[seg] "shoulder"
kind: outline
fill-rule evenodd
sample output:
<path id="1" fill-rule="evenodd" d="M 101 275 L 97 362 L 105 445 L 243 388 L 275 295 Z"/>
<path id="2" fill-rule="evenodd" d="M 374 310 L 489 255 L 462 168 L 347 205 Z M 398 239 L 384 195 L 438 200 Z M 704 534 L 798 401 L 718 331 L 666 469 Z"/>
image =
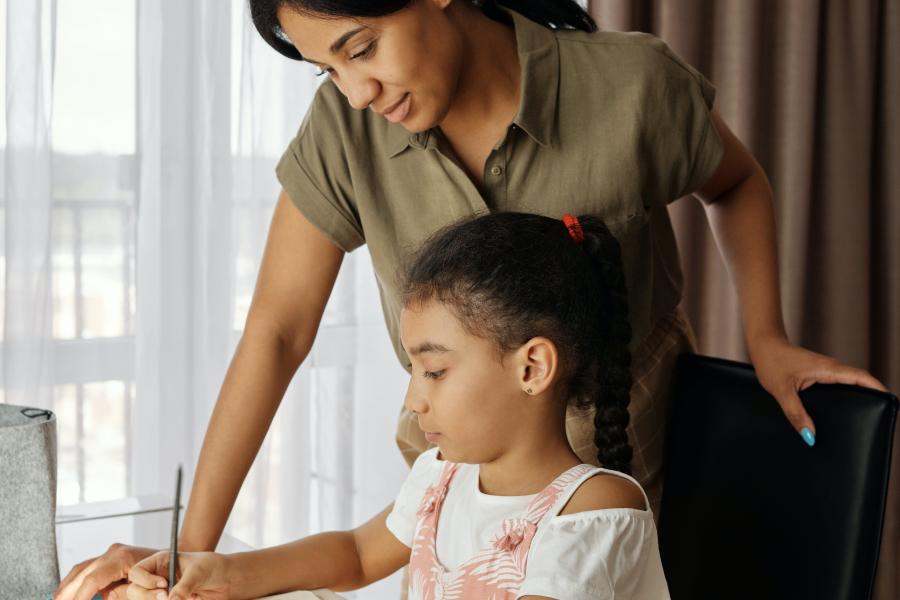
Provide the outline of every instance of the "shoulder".
<path id="1" fill-rule="evenodd" d="M 592 46 L 629 46 L 635 49 L 646 48 L 660 52 L 667 48 L 666 44 L 659 38 L 649 33 L 633 31 L 629 32 L 600 30 L 593 32 L 587 32 L 579 30 L 567 30 L 554 31 L 561 46 L 565 45 L 582 44 Z"/>
<path id="2" fill-rule="evenodd" d="M 601 472 L 585 480 L 574 493 L 559 514 L 563 515 L 598 510 L 622 508 L 628 509 L 647 510 L 643 492 L 637 483 L 622 476 L 606 472 Z"/>
<path id="3" fill-rule="evenodd" d="M 562 53 L 574 53 L 575 57 L 579 53 L 585 53 L 596 59 L 629 57 L 633 60 L 656 60 L 668 57 L 672 52 L 666 43 L 654 35 L 642 32 L 619 32 L 605 31 L 589 32 L 566 30 L 557 31 L 558 45 Z"/>
<path id="4" fill-rule="evenodd" d="M 411 469 L 414 472 L 425 472 L 432 473 L 436 471 L 439 473 L 446 461 L 440 460 L 439 457 L 439 448 L 435 447 L 420 453 L 414 462 Z"/>
<path id="5" fill-rule="evenodd" d="M 428 487 L 437 483 L 440 479 L 444 462 L 437 459 L 437 449 L 435 448 L 421 453 L 414 462 L 397 496 L 396 507 L 408 506 L 414 510 L 425 493 Z"/>
<path id="6" fill-rule="evenodd" d="M 584 75 L 585 70 L 593 70 L 597 75 L 598 82 L 608 86 L 611 79 L 623 78 L 630 81 L 646 79 L 650 82 L 681 80 L 699 82 L 702 77 L 699 72 L 686 62 L 661 39 L 651 34 L 640 32 L 623 32 L 599 31 L 591 33 L 565 30 L 557 34 L 561 67 Z"/>

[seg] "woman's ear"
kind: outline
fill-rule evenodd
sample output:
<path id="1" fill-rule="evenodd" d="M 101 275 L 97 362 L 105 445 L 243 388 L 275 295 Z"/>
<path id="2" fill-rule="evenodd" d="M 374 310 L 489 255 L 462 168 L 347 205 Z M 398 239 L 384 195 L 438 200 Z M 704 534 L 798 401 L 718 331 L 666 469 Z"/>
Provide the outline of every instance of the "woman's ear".
<path id="1" fill-rule="evenodd" d="M 516 352 L 518 382 L 524 392 L 530 395 L 538 395 L 546 391 L 550 388 L 556 377 L 558 369 L 558 352 L 554 343 L 547 338 L 538 336 L 529 340 L 519 348 Z"/>

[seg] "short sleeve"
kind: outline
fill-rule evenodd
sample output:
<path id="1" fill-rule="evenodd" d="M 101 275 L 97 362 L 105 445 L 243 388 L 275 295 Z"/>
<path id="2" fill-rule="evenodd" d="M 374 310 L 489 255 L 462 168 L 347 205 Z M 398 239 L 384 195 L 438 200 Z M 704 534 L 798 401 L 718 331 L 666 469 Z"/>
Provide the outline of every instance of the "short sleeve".
<path id="1" fill-rule="evenodd" d="M 438 448 L 433 448 L 421 453 L 414 463 L 394 502 L 393 508 L 386 520 L 386 526 L 396 538 L 406 545 L 412 547 L 417 521 L 416 514 L 426 489 L 440 480 L 441 470 L 444 462 L 437 460 Z"/>
<path id="2" fill-rule="evenodd" d="M 669 596 L 661 565 L 655 528 L 651 513 L 626 509 L 608 509 L 556 516 L 545 523 L 546 530 L 537 537 L 529 557 L 524 581 L 516 597 L 535 595 L 568 600 L 611 600 L 615 598 L 639 598 L 643 600 L 667 600 Z"/>
<path id="3" fill-rule="evenodd" d="M 720 163 L 723 153 L 723 146 L 711 117 L 716 91 L 713 85 L 700 73 L 685 62 L 664 43 L 658 40 L 653 46 L 656 55 L 650 68 L 652 72 L 643 118 L 646 155 L 645 204 L 662 206 L 696 191 L 706 183 Z"/>
<path id="4" fill-rule="evenodd" d="M 292 201 L 309 221 L 345 252 L 350 252 L 365 242 L 363 230 L 353 195 L 352 180 L 344 145 L 346 124 L 342 117 L 344 111 L 348 109 L 346 102 L 332 82 L 328 81 L 320 86 L 297 134 L 283 154 L 276 168 L 276 175 L 281 185 Z"/>

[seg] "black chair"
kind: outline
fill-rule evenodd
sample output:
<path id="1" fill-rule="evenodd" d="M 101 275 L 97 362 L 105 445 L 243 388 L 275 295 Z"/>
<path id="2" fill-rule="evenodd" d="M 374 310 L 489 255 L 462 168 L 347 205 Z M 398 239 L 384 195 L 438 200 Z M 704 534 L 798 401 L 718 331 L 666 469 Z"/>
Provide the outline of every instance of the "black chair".
<path id="1" fill-rule="evenodd" d="M 679 359 L 666 454 L 665 482 L 658 529 L 662 561 L 673 600 L 735 599 L 772 600 L 865 600 L 871 596 L 882 531 L 894 428 L 898 407 L 897 396 L 847 385 L 816 385 L 799 394 L 817 429 L 816 445 L 810 449 L 787 421 L 776 402 L 759 384 L 750 365 L 695 355 L 683 355 Z"/>

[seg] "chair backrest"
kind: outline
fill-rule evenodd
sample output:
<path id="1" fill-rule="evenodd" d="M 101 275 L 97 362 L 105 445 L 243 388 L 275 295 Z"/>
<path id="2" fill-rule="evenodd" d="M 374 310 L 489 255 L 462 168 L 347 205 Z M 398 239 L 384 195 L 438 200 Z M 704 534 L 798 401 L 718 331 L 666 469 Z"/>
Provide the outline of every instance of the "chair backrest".
<path id="1" fill-rule="evenodd" d="M 847 385 L 815 385 L 799 394 L 816 426 L 816 444 L 809 448 L 786 420 L 777 403 L 759 384 L 750 365 L 695 355 L 680 356 L 667 443 L 664 488 L 659 523 L 660 552 L 673 600 L 732 599 L 769 599 L 861 600 L 870 598 L 879 551 L 898 401 L 896 396 Z"/>

